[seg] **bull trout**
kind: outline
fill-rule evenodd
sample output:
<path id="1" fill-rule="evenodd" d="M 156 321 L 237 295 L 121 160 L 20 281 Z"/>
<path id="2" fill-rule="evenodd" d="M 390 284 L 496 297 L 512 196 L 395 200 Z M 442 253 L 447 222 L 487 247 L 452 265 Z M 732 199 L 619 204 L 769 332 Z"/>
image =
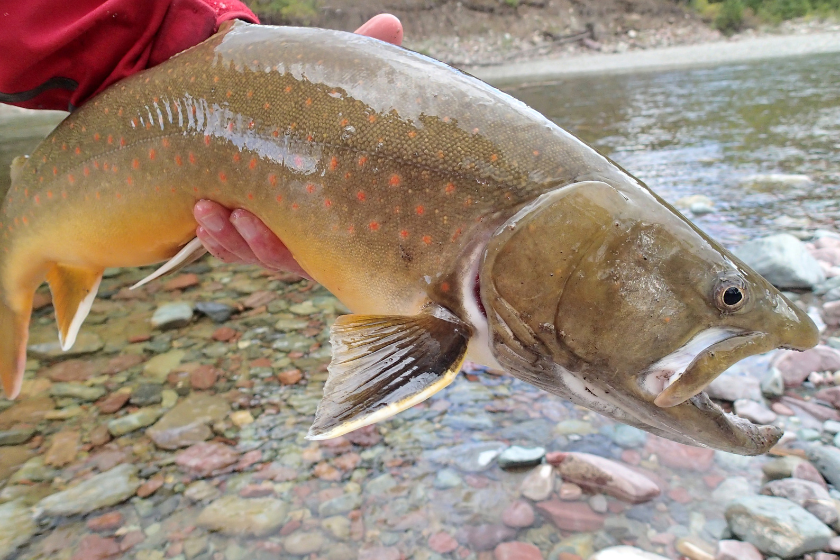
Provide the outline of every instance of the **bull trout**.
<path id="1" fill-rule="evenodd" d="M 812 321 L 773 287 L 621 168 L 519 101 L 467 75 L 424 56 L 370 38 L 326 30 L 271 27 L 236 23 L 199 45 L 158 66 L 116 84 L 70 115 L 25 161 L 17 163 L 0 218 L 0 375 L 7 396 L 17 396 L 23 373 L 33 293 L 44 279 L 50 284 L 62 347 L 72 347 L 106 267 L 138 266 L 170 260 L 159 272 L 172 270 L 202 253 L 191 208 L 202 197 L 254 212 L 285 243 L 301 266 L 355 313 L 336 320 L 331 332 L 332 358 L 322 400 L 308 438 L 330 438 L 386 418 L 420 402 L 452 382 L 465 358 L 496 368 L 616 420 L 677 441 L 745 454 L 763 453 L 779 439 L 781 431 L 726 414 L 701 391 L 719 374 L 741 358 L 780 347 L 807 349 L 819 340 Z"/>

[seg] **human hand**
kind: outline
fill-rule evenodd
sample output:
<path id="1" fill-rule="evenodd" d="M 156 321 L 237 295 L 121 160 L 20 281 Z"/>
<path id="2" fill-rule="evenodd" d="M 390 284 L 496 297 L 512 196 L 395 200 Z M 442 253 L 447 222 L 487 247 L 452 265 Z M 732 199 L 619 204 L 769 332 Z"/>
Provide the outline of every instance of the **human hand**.
<path id="1" fill-rule="evenodd" d="M 231 210 L 215 202 L 208 200 L 199 200 L 194 207 L 194 216 L 199 225 L 196 231 L 197 236 L 207 250 L 216 257 L 226 262 L 257 264 L 269 269 L 289 271 L 308 277 L 281 240 L 258 218 L 254 214 L 242 209 Z M 357 29 L 356 33 L 401 46 L 403 35 L 402 25 L 395 16 L 388 14 L 379 14 Z"/>

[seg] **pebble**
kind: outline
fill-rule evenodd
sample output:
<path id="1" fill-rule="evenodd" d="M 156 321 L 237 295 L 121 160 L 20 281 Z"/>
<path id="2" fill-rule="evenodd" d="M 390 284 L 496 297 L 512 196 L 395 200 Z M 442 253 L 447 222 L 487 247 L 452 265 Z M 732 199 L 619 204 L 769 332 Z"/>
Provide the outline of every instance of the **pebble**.
<path id="1" fill-rule="evenodd" d="M 124 517 L 119 511 L 113 511 L 87 520 L 86 525 L 87 528 L 93 531 L 99 532 L 112 531 L 120 527 L 124 522 Z"/>
<path id="2" fill-rule="evenodd" d="M 564 501 L 576 501 L 580 499 L 583 493 L 581 487 L 576 484 L 567 482 L 562 482 L 557 493 L 559 498 Z"/>
<path id="3" fill-rule="evenodd" d="M 246 410 L 240 410 L 230 414 L 230 419 L 233 424 L 238 427 L 242 427 L 254 423 L 254 418 L 250 411 Z"/>
<path id="4" fill-rule="evenodd" d="M 188 498 L 194 501 L 199 501 L 212 500 L 218 498 L 221 494 L 220 490 L 215 486 L 204 480 L 200 480 L 190 484 L 184 491 L 184 495 Z"/>
<path id="5" fill-rule="evenodd" d="M 559 529 L 565 531 L 576 531 L 587 532 L 596 531 L 602 528 L 605 520 L 604 516 L 595 512 L 584 502 L 564 502 L 557 500 L 550 500 L 536 503 L 536 508 L 545 516 Z"/>
<path id="6" fill-rule="evenodd" d="M 639 473 L 617 462 L 591 454 L 590 453 L 552 453 L 547 458 L 550 463 L 555 465 L 563 480 L 572 482 L 590 492 L 601 492 L 625 501 L 636 504 L 650 501 L 659 495 L 661 491 L 656 483 Z"/>
<path id="7" fill-rule="evenodd" d="M 206 440 L 213 436 L 209 426 L 227 417 L 230 412 L 230 405 L 222 398 L 218 396 L 197 393 L 193 393 L 162 416 L 154 425 L 147 429 L 146 433 L 159 448 L 171 450 L 189 446 Z"/>
<path id="8" fill-rule="evenodd" d="M 714 449 L 691 447 L 656 436 L 650 434 L 645 448 L 650 453 L 655 453 L 661 463 L 672 468 L 703 472 L 708 471 L 714 461 Z"/>
<path id="9" fill-rule="evenodd" d="M 498 456 L 497 461 L 500 467 L 504 469 L 508 469 L 528 467 L 538 465 L 542 460 L 545 455 L 545 448 L 541 447 L 527 448 L 516 446 L 511 446 L 506 449 Z"/>
<path id="10" fill-rule="evenodd" d="M 632 426 L 622 424 L 618 424 L 612 431 L 611 436 L 614 442 L 623 448 L 632 449 L 643 447 L 647 439 L 647 433 L 639 429 Z"/>
<path id="11" fill-rule="evenodd" d="M 131 395 L 126 391 L 118 391 L 110 394 L 102 400 L 97 403 L 97 406 L 102 413 L 107 414 L 113 414 L 122 408 L 128 401 Z"/>
<path id="12" fill-rule="evenodd" d="M 812 372 L 840 370 L 840 350 L 823 345 L 819 345 L 803 352 L 789 350 L 778 353 L 773 365 L 781 371 L 786 387 L 799 387 Z"/>
<path id="13" fill-rule="evenodd" d="M 0 505 L 0 549 L 0 559 L 5 559 L 11 557 L 17 548 L 26 544 L 39 528 L 32 515 L 31 508 L 22 500 L 15 500 Z"/>
<path id="14" fill-rule="evenodd" d="M 836 487 L 840 487 L 840 449 L 831 446 L 813 445 L 807 449 L 808 458 L 821 475 L 830 483 Z"/>
<path id="15" fill-rule="evenodd" d="M 192 476 L 201 477 L 206 477 L 237 462 L 239 458 L 239 453 L 231 447 L 217 442 L 202 442 L 193 445 L 175 456 L 175 463 L 184 471 Z"/>
<path id="16" fill-rule="evenodd" d="M 543 556 L 539 548 L 532 544 L 518 541 L 499 543 L 494 550 L 494 560 L 543 560 Z"/>
<path id="17" fill-rule="evenodd" d="M 179 365 L 186 354 L 184 350 L 170 350 L 170 351 L 154 356 L 145 363 L 143 369 L 144 376 L 153 380 L 159 383 L 164 383 L 168 375 Z"/>
<path id="18" fill-rule="evenodd" d="M 468 443 L 450 448 L 441 448 L 428 457 L 432 460 L 439 463 L 450 464 L 465 472 L 471 473 L 482 472 L 491 468 L 495 459 L 508 447 L 504 442 L 482 442 L 480 443 Z"/>
<path id="19" fill-rule="evenodd" d="M 215 302 L 204 302 L 200 301 L 195 303 L 195 309 L 199 312 L 210 318 L 214 323 L 223 323 L 229 320 L 234 311 L 234 308 L 226 304 Z"/>
<path id="20" fill-rule="evenodd" d="M 764 554 L 775 555 L 787 559 L 826 548 L 833 533 L 818 519 L 799 506 L 785 499 L 767 496 L 736 497 L 726 508 L 725 516 L 732 532 L 742 540 L 752 543 Z"/>
<path id="21" fill-rule="evenodd" d="M 630 546 L 616 546 L 603 549 L 599 551 L 589 558 L 589 560 L 668 560 L 668 558 Z"/>
<path id="22" fill-rule="evenodd" d="M 224 496 L 214 501 L 202 510 L 197 519 L 196 524 L 211 531 L 217 531 L 228 535 L 261 537 L 271 534 L 280 528 L 286 520 L 288 512 L 288 505 L 283 501 L 273 498 L 256 498 L 246 499 L 235 496 Z"/>
<path id="23" fill-rule="evenodd" d="M 555 471 L 553 466 L 549 465 L 541 465 L 532 470 L 523 480 L 520 486 L 520 491 L 523 496 L 534 501 L 542 501 L 547 499 L 554 490 L 555 480 Z"/>
<path id="24" fill-rule="evenodd" d="M 185 327 L 191 322 L 194 313 L 192 304 L 187 302 L 169 302 L 161 305 L 156 309 L 151 319 L 151 324 L 153 328 L 164 330 Z"/>
<path id="25" fill-rule="evenodd" d="M 790 234 L 782 233 L 750 241 L 741 245 L 734 250 L 735 255 L 778 288 L 791 289 L 812 289 L 825 280 L 825 276 L 818 262 L 808 251 L 800 240 Z"/>
<path id="26" fill-rule="evenodd" d="M 434 487 L 440 489 L 448 489 L 457 487 L 463 485 L 463 480 L 457 472 L 451 469 L 446 468 L 439 471 L 438 472 L 435 478 Z"/>
<path id="27" fill-rule="evenodd" d="M 149 407 L 140 409 L 133 413 L 112 420 L 107 423 L 108 432 L 115 437 L 121 436 L 151 425 L 157 421 L 163 413 L 162 409 L 155 407 Z"/>
<path id="28" fill-rule="evenodd" d="M 762 487 L 761 494 L 785 498 L 800 506 L 815 516 L 828 526 L 833 526 L 838 520 L 838 512 L 834 502 L 825 488 L 818 484 L 806 480 L 787 478 L 769 482 Z"/>
<path id="29" fill-rule="evenodd" d="M 80 438 L 80 432 L 76 430 L 63 430 L 54 435 L 50 446 L 46 452 L 44 459 L 45 464 L 58 467 L 64 466 L 72 462 L 75 458 L 78 450 Z"/>
<path id="30" fill-rule="evenodd" d="M 11 446 L 25 443 L 31 439 L 37 431 L 35 429 L 26 427 L 17 427 L 7 430 L 0 430 L 0 446 Z"/>
<path id="31" fill-rule="evenodd" d="M 750 543 L 734 540 L 722 540 L 717 543 L 715 555 L 715 560 L 764 560 L 764 557 L 756 547 Z"/>
<path id="32" fill-rule="evenodd" d="M 430 549 L 439 554 L 447 554 L 455 550 L 459 547 L 457 540 L 448 533 L 442 531 L 432 534 L 429 538 L 427 543 Z"/>
<path id="33" fill-rule="evenodd" d="M 278 374 L 278 379 L 282 385 L 293 385 L 297 383 L 302 379 L 303 375 L 299 369 L 292 369 L 283 371 Z"/>
<path id="34" fill-rule="evenodd" d="M 713 548 L 703 541 L 695 537 L 688 536 L 678 539 L 676 543 L 676 550 L 691 560 L 715 560 Z"/>
<path id="35" fill-rule="evenodd" d="M 120 553 L 120 547 L 114 538 L 105 538 L 98 535 L 88 535 L 83 537 L 78 546 L 75 553 L 70 560 L 107 560 L 114 557 Z"/>
<path id="36" fill-rule="evenodd" d="M 459 531 L 458 540 L 463 541 L 465 540 L 470 547 L 478 551 L 486 551 L 493 550 L 500 543 L 512 539 L 516 534 L 516 530 L 499 524 L 483 524 L 475 526 L 465 526 Z"/>
<path id="37" fill-rule="evenodd" d="M 328 517 L 348 512 L 361 506 L 362 502 L 362 498 L 361 494 L 353 493 L 346 493 L 321 503 L 318 508 L 318 512 L 321 517 Z"/>
<path id="38" fill-rule="evenodd" d="M 189 375 L 190 385 L 193 389 L 204 390 L 213 388 L 219 378 L 220 374 L 219 370 L 209 365 L 204 364 L 191 371 Z"/>
<path id="39" fill-rule="evenodd" d="M 79 383 L 71 382 L 66 383 L 54 383 L 50 389 L 50 396 L 57 398 L 70 398 L 77 399 L 84 402 L 93 402 L 105 395 L 106 393 L 105 389 L 101 387 L 89 387 Z"/>
<path id="40" fill-rule="evenodd" d="M 710 398 L 732 402 L 742 399 L 746 399 L 754 401 L 759 401 L 763 400 L 763 396 L 759 379 L 746 375 L 735 375 L 724 373 L 713 380 L 704 390 Z"/>
<path id="41" fill-rule="evenodd" d="M 163 388 L 160 384 L 150 383 L 145 383 L 140 385 L 131 393 L 129 403 L 136 406 L 148 406 L 161 403 L 162 399 L 162 392 Z"/>
<path id="42" fill-rule="evenodd" d="M 37 507 L 49 515 L 57 516 L 64 515 L 86 514 L 101 508 L 116 505 L 134 495 L 141 482 L 136 476 L 137 472 L 136 466 L 128 464 L 121 464 L 103 473 L 96 475 L 65 490 L 46 497 L 39 501 Z"/>
<path id="43" fill-rule="evenodd" d="M 64 359 L 96 352 L 100 350 L 104 347 L 104 343 L 99 336 L 83 329 L 77 336 L 76 340 L 72 348 L 65 351 L 58 340 L 50 342 L 29 345 L 27 348 L 28 358 L 52 360 L 59 359 Z"/>
<path id="44" fill-rule="evenodd" d="M 764 406 L 760 403 L 753 400 L 743 399 L 739 399 L 734 402 L 734 409 L 736 414 L 755 423 L 762 424 L 772 424 L 777 418 L 777 414 Z"/>
<path id="45" fill-rule="evenodd" d="M 588 502 L 593 511 L 603 514 L 607 513 L 609 505 L 606 497 L 602 494 L 596 494 L 589 498 Z"/>
<path id="46" fill-rule="evenodd" d="M 535 514 L 533 509 L 528 502 L 521 500 L 517 500 L 506 507 L 502 514 L 502 522 L 509 527 L 518 528 L 530 527 L 535 522 Z"/>

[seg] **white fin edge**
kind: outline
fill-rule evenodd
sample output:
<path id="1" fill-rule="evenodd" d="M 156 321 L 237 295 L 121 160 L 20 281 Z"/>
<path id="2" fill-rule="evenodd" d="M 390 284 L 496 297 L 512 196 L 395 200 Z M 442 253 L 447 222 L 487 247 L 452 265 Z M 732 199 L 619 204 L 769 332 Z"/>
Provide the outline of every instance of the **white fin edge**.
<path id="1" fill-rule="evenodd" d="M 80 303 L 72 320 L 65 339 L 59 329 L 59 339 L 62 351 L 68 351 L 74 344 L 81 327 L 84 321 L 88 315 L 95 299 L 102 279 L 101 272 L 99 276 L 91 287 L 90 291 Z"/>
<path id="2" fill-rule="evenodd" d="M 129 288 L 131 291 L 178 268 L 192 258 L 198 250 L 204 251 L 200 240 L 196 237 L 188 243 L 174 256 L 150 275 L 144 278 Z"/>

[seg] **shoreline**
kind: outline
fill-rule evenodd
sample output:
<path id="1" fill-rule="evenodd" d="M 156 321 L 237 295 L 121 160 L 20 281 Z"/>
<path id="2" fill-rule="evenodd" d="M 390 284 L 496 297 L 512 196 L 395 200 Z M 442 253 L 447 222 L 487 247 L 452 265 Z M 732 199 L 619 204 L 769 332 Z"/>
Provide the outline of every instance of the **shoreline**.
<path id="1" fill-rule="evenodd" d="M 840 52 L 840 32 L 822 32 L 798 35 L 774 35 L 658 48 L 606 54 L 598 53 L 547 58 L 524 62 L 508 63 L 496 66 L 464 66 L 464 70 L 478 78 L 495 86 L 517 84 L 531 81 L 548 82 L 562 77 L 661 71 L 747 62 L 770 59 Z"/>

